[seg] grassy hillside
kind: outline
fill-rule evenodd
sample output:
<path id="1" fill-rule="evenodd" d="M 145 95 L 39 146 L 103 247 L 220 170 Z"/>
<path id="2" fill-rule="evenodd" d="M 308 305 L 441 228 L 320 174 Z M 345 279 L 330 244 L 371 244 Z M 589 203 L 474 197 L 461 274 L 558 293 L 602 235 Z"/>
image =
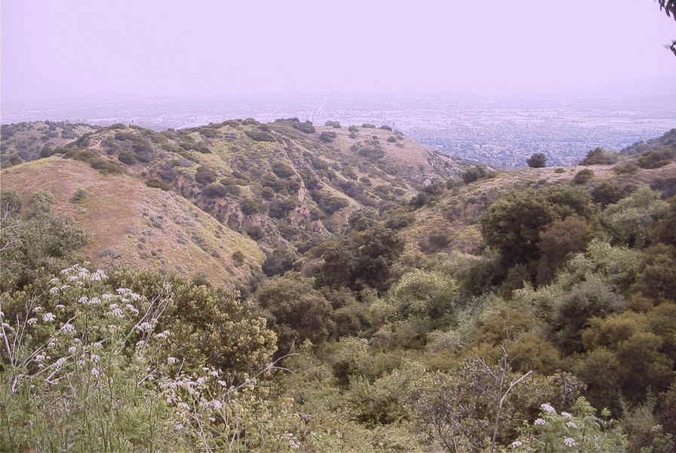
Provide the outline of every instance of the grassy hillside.
<path id="1" fill-rule="evenodd" d="M 345 227 L 349 214 L 362 207 L 372 207 L 385 211 L 405 203 L 420 189 L 461 172 L 461 166 L 452 159 L 432 152 L 403 138 L 400 134 L 386 129 L 317 127 L 291 119 L 264 124 L 251 120 L 235 120 L 199 128 L 159 133 L 133 126 L 116 125 L 89 133 L 57 150 L 70 158 L 87 162 L 102 174 L 126 174 L 136 176 L 148 186 L 173 192 L 185 198 L 223 224 L 254 239 L 267 253 L 279 248 L 293 250 Z M 41 132 L 43 125 L 36 122 L 35 129 Z"/>
<path id="2" fill-rule="evenodd" d="M 84 249 L 86 255 L 97 267 L 111 264 L 167 271 L 190 278 L 204 274 L 213 283 L 229 285 L 244 285 L 260 270 L 263 254 L 252 240 L 229 229 L 176 194 L 148 187 L 140 179 L 125 175 L 102 175 L 83 162 L 57 157 L 52 157 L 16 166 L 3 171 L 2 180 L 3 190 L 16 190 L 26 206 L 33 193 L 47 191 L 55 198 L 52 210 L 55 214 L 70 217 L 91 235 L 90 242 Z"/>

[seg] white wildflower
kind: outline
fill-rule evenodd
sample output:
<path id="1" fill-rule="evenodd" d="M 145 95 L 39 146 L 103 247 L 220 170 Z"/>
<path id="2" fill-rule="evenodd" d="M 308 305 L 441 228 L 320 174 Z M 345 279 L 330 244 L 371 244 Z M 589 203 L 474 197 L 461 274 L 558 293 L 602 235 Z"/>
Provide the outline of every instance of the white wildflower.
<path id="1" fill-rule="evenodd" d="M 107 275 L 101 270 L 97 270 L 95 273 L 90 276 L 90 279 L 93 281 L 102 281 L 107 279 Z"/>
<path id="2" fill-rule="evenodd" d="M 55 286 L 51 288 L 50 287 L 49 294 L 53 295 L 57 293 L 58 293 L 59 289 L 60 288 Z"/>
<path id="3" fill-rule="evenodd" d="M 124 314 L 122 310 L 121 309 L 116 307 L 111 309 L 111 314 L 116 317 L 120 318 L 124 318 Z"/>
<path id="4" fill-rule="evenodd" d="M 44 311 L 44 308 L 40 306 L 36 306 L 33 310 L 33 312 L 37 314 L 38 313 L 42 313 L 40 312 Z"/>
<path id="5" fill-rule="evenodd" d="M 100 356 L 92 353 L 91 355 L 90 353 L 90 357 L 92 361 L 92 362 L 97 363 L 100 361 Z"/>
<path id="6" fill-rule="evenodd" d="M 61 326 L 61 330 L 68 333 L 75 333 L 76 330 L 74 325 L 73 325 L 69 323 L 65 323 Z"/>
<path id="7" fill-rule="evenodd" d="M 118 288 L 117 287 L 116 292 L 121 295 L 130 293 L 132 292 L 131 289 L 125 288 Z"/>
<path id="8" fill-rule="evenodd" d="M 577 428 L 577 426 L 574 422 L 570 421 L 566 423 L 566 426 L 570 428 Z"/>
<path id="9" fill-rule="evenodd" d="M 515 449 L 521 447 L 523 444 L 523 442 L 519 441 L 513 441 L 510 446 Z"/>
<path id="10" fill-rule="evenodd" d="M 100 374 L 99 370 L 96 368 L 92 368 L 91 371 L 91 375 L 98 378 Z"/>
<path id="11" fill-rule="evenodd" d="M 59 279 L 57 278 L 53 278 L 48 282 L 53 285 L 59 282 Z"/>
<path id="12" fill-rule="evenodd" d="M 534 421 L 534 425 L 543 425 L 547 422 L 545 420 L 541 418 L 538 418 Z"/>
<path id="13" fill-rule="evenodd" d="M 60 368 L 61 367 L 66 363 L 67 359 L 62 357 L 57 360 L 54 365 L 56 368 Z"/>
<path id="14" fill-rule="evenodd" d="M 88 303 L 91 305 L 98 305 L 102 302 L 101 301 L 98 297 L 94 297 L 90 299 Z"/>
<path id="15" fill-rule="evenodd" d="M 540 408 L 544 411 L 550 413 L 556 413 L 556 412 L 555 408 L 548 403 L 545 403 L 540 406 Z"/>
<path id="16" fill-rule="evenodd" d="M 43 321 L 46 322 L 51 322 L 55 320 L 56 318 L 56 317 L 53 313 L 49 312 L 43 315 Z"/>
<path id="17" fill-rule="evenodd" d="M 46 358 L 45 354 L 37 354 L 34 359 L 35 361 L 39 363 L 39 362 L 43 362 Z"/>
<path id="18" fill-rule="evenodd" d="M 571 414 L 567 412 L 561 412 L 561 415 L 564 417 L 568 418 L 572 418 L 572 414 Z"/>
<path id="19" fill-rule="evenodd" d="M 38 322 L 37 318 L 31 318 L 26 321 L 28 325 L 33 325 Z"/>
<path id="20" fill-rule="evenodd" d="M 89 300 L 87 296 L 83 296 L 78 299 L 78 303 L 83 304 L 89 303 L 88 302 Z"/>
<path id="21" fill-rule="evenodd" d="M 576 442 L 574 438 L 568 437 L 569 438 L 565 438 L 563 442 L 567 447 L 572 447 L 576 445 Z"/>
<path id="22" fill-rule="evenodd" d="M 174 364 L 178 362 L 178 359 L 170 356 L 170 357 L 167 358 L 167 363 L 170 364 Z"/>
<path id="23" fill-rule="evenodd" d="M 77 348 L 74 346 L 72 346 L 68 348 L 68 353 L 71 354 L 75 354 L 77 352 Z"/>
<path id="24" fill-rule="evenodd" d="M 219 372 L 216 370 L 212 370 L 209 374 L 214 377 L 218 377 L 219 376 Z"/>
<path id="25" fill-rule="evenodd" d="M 58 310 L 64 310 L 65 308 L 66 307 L 62 304 L 58 304 L 54 307 Z"/>
<path id="26" fill-rule="evenodd" d="M 223 405 L 221 401 L 217 400 L 214 400 L 212 403 L 213 407 L 217 410 L 218 410 L 222 409 Z"/>
<path id="27" fill-rule="evenodd" d="M 223 387 L 227 387 L 227 383 L 226 382 L 222 380 L 218 380 L 217 383 Z"/>
<path id="28" fill-rule="evenodd" d="M 163 339 L 169 337 L 171 334 L 172 333 L 168 330 L 166 330 L 162 332 L 155 335 L 156 339 L 157 338 Z"/>
<path id="29" fill-rule="evenodd" d="M 131 304 L 126 304 L 125 307 L 127 310 L 135 314 L 138 314 L 139 312 L 137 308 Z"/>
<path id="30" fill-rule="evenodd" d="M 147 322 L 141 322 L 137 327 L 140 331 L 144 332 L 151 331 L 153 327 L 153 326 L 151 323 Z"/>
<path id="31" fill-rule="evenodd" d="M 101 295 L 101 299 L 108 301 L 112 299 L 114 297 L 111 294 L 105 293 Z"/>

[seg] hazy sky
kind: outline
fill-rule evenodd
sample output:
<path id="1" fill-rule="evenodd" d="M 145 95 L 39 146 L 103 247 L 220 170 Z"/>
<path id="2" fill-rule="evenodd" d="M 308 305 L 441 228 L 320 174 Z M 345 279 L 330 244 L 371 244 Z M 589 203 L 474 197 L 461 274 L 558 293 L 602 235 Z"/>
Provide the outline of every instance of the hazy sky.
<path id="1" fill-rule="evenodd" d="M 2 0 L 2 103 L 38 99 L 111 97 L 120 95 L 188 97 L 238 93 L 285 92 L 300 93 L 383 92 L 408 93 L 512 91 L 516 93 L 623 86 L 655 78 L 676 81 L 676 57 L 663 46 L 676 36 L 676 21 L 667 17 L 653 0 L 388 0 L 340 0 L 328 2 L 309 0 Z"/>

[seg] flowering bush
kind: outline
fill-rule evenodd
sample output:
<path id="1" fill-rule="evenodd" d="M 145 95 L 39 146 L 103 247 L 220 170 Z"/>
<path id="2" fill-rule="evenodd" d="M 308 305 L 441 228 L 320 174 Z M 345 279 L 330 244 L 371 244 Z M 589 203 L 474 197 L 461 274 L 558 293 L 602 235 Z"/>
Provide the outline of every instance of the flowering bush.
<path id="1" fill-rule="evenodd" d="M 614 421 L 608 421 L 609 412 L 605 410 L 601 411 L 602 418 L 595 417 L 595 409 L 588 403 L 584 397 L 579 397 L 573 408 L 573 413 L 563 412 L 558 412 L 550 403 L 541 404 L 539 417 L 534 420 L 533 424 L 525 427 L 523 440 L 514 441 L 511 445 L 511 450 L 525 452 L 597 452 L 619 453 L 626 450 L 626 439 Z"/>
<path id="2" fill-rule="evenodd" d="M 299 445 L 292 432 L 294 416 L 282 403 L 266 396 L 261 379 L 276 367 L 274 363 L 260 362 L 258 372 L 236 383 L 228 369 L 216 368 L 205 361 L 199 366 L 185 367 L 190 358 L 172 353 L 184 351 L 172 344 L 178 334 L 162 326 L 176 324 L 162 318 L 176 309 L 171 288 L 161 297 L 149 298 L 127 287 L 115 287 L 104 271 L 93 272 L 76 264 L 62 271 L 41 294 L 17 293 L 0 297 L 0 343 L 3 359 L 0 371 L 0 451 L 130 451 L 143 450 L 176 451 L 212 450 L 221 448 L 249 450 L 263 448 L 274 451 Z M 226 327 L 237 340 L 245 323 L 232 322 L 210 330 L 203 326 L 191 330 L 221 334 Z M 260 352 L 251 357 L 270 359 L 270 353 Z M 191 329 L 189 320 L 184 320 L 185 331 Z"/>

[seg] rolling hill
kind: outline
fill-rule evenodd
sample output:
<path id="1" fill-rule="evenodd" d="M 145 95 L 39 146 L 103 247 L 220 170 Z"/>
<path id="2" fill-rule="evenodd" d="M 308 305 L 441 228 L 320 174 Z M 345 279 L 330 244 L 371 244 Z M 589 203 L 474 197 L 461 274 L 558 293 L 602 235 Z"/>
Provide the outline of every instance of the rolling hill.
<path id="1" fill-rule="evenodd" d="M 254 120 L 235 120 L 193 129 L 159 132 L 119 124 L 101 129 L 79 124 L 72 127 L 40 122 L 3 126 L 3 132 L 12 131 L 8 139 L 3 136 L 3 161 L 18 163 L 3 170 L 3 189 L 17 191 L 25 201 L 38 190 L 54 194 L 55 212 L 69 216 L 90 233 L 92 240 L 85 253 L 96 264 L 108 261 L 165 270 L 188 276 L 205 275 L 213 282 L 241 284 L 259 273 L 264 256 L 279 250 L 297 257 L 312 244 L 344 230 L 350 214 L 367 206 L 384 212 L 401 210 L 417 192 L 462 173 L 463 164 L 408 140 L 395 131 L 371 126 L 343 128 L 334 123 L 320 128 L 291 118 L 264 125 Z M 54 127 L 75 132 L 58 142 L 49 134 Z M 28 140 L 32 152 L 21 152 Z"/>

